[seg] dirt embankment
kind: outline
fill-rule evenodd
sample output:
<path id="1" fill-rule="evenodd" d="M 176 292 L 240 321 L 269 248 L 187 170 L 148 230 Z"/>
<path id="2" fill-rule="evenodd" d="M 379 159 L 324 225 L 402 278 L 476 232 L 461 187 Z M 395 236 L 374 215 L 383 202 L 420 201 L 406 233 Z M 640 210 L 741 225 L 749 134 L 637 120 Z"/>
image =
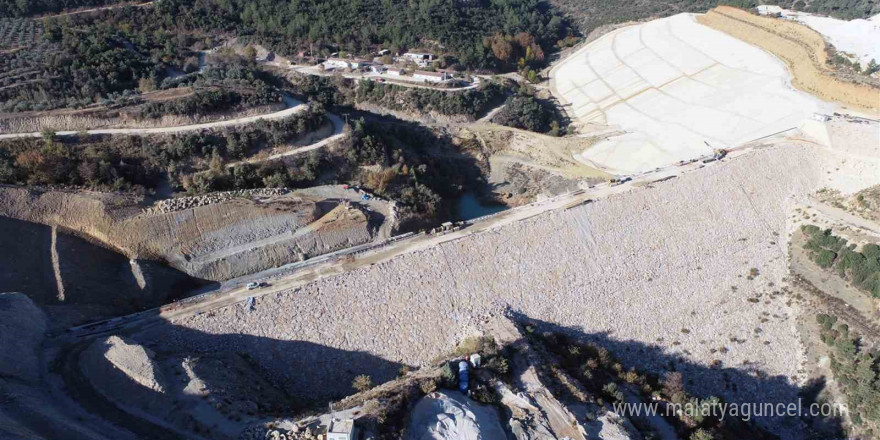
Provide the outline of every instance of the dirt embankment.
<path id="1" fill-rule="evenodd" d="M 138 200 L 126 199 L 112 195 L 83 192 L 40 191 L 3 185 L 0 189 L 0 216 L 28 222 L 59 227 L 112 249 L 128 258 L 162 261 L 192 276 L 209 280 L 223 280 L 277 266 L 371 240 L 374 234 L 366 215 L 352 207 L 345 208 L 347 214 L 330 229 L 323 223 L 311 225 L 326 215 L 339 216 L 336 203 L 315 201 L 290 195 L 231 199 L 217 203 L 169 212 L 142 212 Z"/>
<path id="2" fill-rule="evenodd" d="M 794 86 L 825 100 L 837 102 L 854 109 L 880 113 L 880 89 L 864 84 L 858 84 L 838 78 L 832 70 L 827 67 L 826 43 L 819 34 L 805 26 L 788 21 L 753 15 L 746 11 L 730 7 L 720 6 L 697 18 L 699 23 L 721 31 L 768 51 L 784 61 L 792 73 Z"/>

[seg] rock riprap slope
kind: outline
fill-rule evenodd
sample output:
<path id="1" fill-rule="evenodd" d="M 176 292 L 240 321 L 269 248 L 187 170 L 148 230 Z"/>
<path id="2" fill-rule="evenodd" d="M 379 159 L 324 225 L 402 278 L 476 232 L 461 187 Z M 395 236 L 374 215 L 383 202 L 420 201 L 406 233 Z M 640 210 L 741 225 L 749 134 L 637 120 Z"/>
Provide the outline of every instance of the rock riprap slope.
<path id="1" fill-rule="evenodd" d="M 199 352 L 232 350 L 244 352 L 285 381 L 301 383 L 311 380 L 288 365 L 315 357 L 314 346 L 360 351 L 395 363 L 422 364 L 431 360 L 461 337 L 479 327 L 482 316 L 508 308 L 530 318 L 565 327 L 613 345 L 626 361 L 655 370 L 669 369 L 670 361 L 689 372 L 699 392 L 716 393 L 735 401 L 792 401 L 803 356 L 792 317 L 799 312 L 780 289 L 785 283 L 788 215 L 795 202 L 832 182 L 830 172 L 851 173 L 858 161 L 840 161 L 822 148 L 788 144 L 756 151 L 672 180 L 564 211 L 557 211 L 330 278 L 318 280 L 300 289 L 259 298 L 252 313 L 239 304 L 176 321 L 170 326 L 140 334 L 137 340 L 158 341 L 168 349 Z M 394 364 L 337 365 L 323 361 L 319 378 L 334 370 L 342 376 L 366 373 L 379 380 L 393 378 Z M 227 335 L 252 336 L 275 341 L 302 341 L 286 350 L 277 350 L 279 343 L 229 346 Z M 348 382 L 314 381 L 312 391 L 318 395 L 337 395 L 348 391 Z M 880 174 L 862 170 L 852 174 L 867 181 L 880 179 Z"/>

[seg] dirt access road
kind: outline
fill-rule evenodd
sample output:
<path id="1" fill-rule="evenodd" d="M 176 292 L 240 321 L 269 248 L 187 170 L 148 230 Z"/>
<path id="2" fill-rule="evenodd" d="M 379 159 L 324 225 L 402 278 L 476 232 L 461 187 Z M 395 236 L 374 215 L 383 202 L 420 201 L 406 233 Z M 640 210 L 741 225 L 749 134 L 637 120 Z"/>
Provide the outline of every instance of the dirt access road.
<path id="1" fill-rule="evenodd" d="M 266 162 L 287 157 L 302 154 L 314 150 L 322 148 L 335 141 L 342 139 L 348 135 L 344 131 L 344 122 L 336 115 L 328 113 L 326 114 L 333 126 L 333 130 L 332 135 L 311 144 L 291 149 L 285 152 L 271 155 L 266 157 L 258 157 L 230 163 L 225 166 L 231 168 L 237 165 L 244 163 L 252 164 Z"/>
<path id="2" fill-rule="evenodd" d="M 139 128 L 120 128 L 79 131 L 63 131 L 55 132 L 55 136 L 68 136 L 82 133 L 99 135 L 103 134 L 116 135 L 136 135 L 165 134 L 192 131 L 198 131 L 206 129 L 233 126 L 247 124 L 262 120 L 278 120 L 305 111 L 309 106 L 289 96 L 285 96 L 284 101 L 289 107 L 277 112 L 213 122 L 169 127 Z M 5 139 L 31 137 L 39 137 L 43 134 L 39 132 L 29 132 L 27 133 L 18 133 L 0 134 L 0 139 Z"/>
<path id="3" fill-rule="evenodd" d="M 111 5 L 103 7 L 76 10 L 57 14 L 38 17 L 34 17 L 35 19 L 54 18 L 101 11 L 114 9 L 131 6 L 132 7 L 146 7 L 151 6 L 156 2 L 152 1 L 139 3 L 128 2 Z"/>

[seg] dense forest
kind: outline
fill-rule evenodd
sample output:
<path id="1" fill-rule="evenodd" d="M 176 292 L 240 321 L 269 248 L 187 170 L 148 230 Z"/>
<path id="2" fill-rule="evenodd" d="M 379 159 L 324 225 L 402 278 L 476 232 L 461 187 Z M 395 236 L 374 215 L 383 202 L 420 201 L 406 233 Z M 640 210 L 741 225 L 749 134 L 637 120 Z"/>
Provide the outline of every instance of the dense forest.
<path id="1" fill-rule="evenodd" d="M 160 27 L 149 18 L 152 13 L 146 8 L 126 8 L 98 14 L 88 14 L 44 20 L 42 41 L 26 49 L 0 53 L 0 70 L 3 76 L 0 82 L 5 86 L 0 93 L 0 100 L 4 111 L 40 110 L 61 107 L 82 107 L 108 99 L 112 100 L 127 91 L 131 93 L 137 90 L 141 79 L 148 79 L 157 84 L 179 66 L 183 66 L 187 57 L 194 55 L 188 48 L 195 43 L 193 36 L 174 33 Z"/>
<path id="2" fill-rule="evenodd" d="M 770 0 L 766 3 L 773 4 L 777 4 L 785 8 L 835 17 L 847 20 L 862 18 L 868 18 L 875 15 L 880 14 L 880 3 L 872 0 L 811 0 L 807 1 L 801 0 Z"/>
<path id="3" fill-rule="evenodd" d="M 200 66 L 198 50 L 216 43 L 206 34 L 172 32 L 155 23 L 154 12 L 146 8 L 124 8 L 103 13 L 44 20 L 42 41 L 27 50 L 14 50 L 0 55 L 0 111 L 15 112 L 61 108 L 81 108 L 99 104 L 108 107 L 137 104 L 139 94 L 155 90 L 186 86 L 195 90 L 208 89 L 185 101 L 150 105 L 145 110 L 145 116 L 154 117 L 160 113 L 177 114 L 193 114 L 207 111 L 280 102 L 280 95 L 271 84 L 275 78 L 258 68 L 254 60 L 230 53 L 220 52 L 212 54 L 204 66 Z"/>
<path id="4" fill-rule="evenodd" d="M 341 50 L 353 53 L 367 53 L 380 47 L 396 50 L 425 49 L 445 54 L 451 68 L 525 69 L 538 67 L 544 63 L 544 54 L 558 44 L 571 44 L 571 30 L 564 19 L 542 0 L 500 0 L 462 4 L 449 0 L 428 0 L 404 3 L 396 0 L 326 1 L 300 0 L 289 3 L 266 0 L 247 2 L 235 0 L 164 0 L 149 7 L 123 7 L 102 12 L 45 19 L 39 22 L 4 19 L 2 30 L 9 50 L 0 51 L 0 111 L 46 110 L 64 107 L 81 108 L 96 104 L 111 105 L 129 102 L 131 96 L 149 89 L 182 85 L 181 75 L 195 76 L 200 50 L 215 47 L 223 37 L 239 36 L 241 41 L 260 43 L 280 53 L 292 55 L 312 49 L 319 55 Z"/>
<path id="5" fill-rule="evenodd" d="M 493 53 L 493 48 L 484 44 L 484 38 L 498 34 L 504 36 L 529 35 L 542 51 L 547 51 L 570 33 L 566 20 L 543 0 L 503 0 L 481 1 L 431 0 L 301 0 L 282 2 L 272 0 L 164 0 L 155 6 L 159 15 L 167 20 L 168 27 L 176 24 L 195 29 L 229 29 L 240 35 L 252 35 L 262 44 L 280 53 L 289 54 L 312 50 L 323 55 L 340 50 L 355 54 L 368 52 L 380 46 L 395 51 L 406 49 L 422 48 L 454 53 L 463 67 L 494 68 L 499 62 Z"/>

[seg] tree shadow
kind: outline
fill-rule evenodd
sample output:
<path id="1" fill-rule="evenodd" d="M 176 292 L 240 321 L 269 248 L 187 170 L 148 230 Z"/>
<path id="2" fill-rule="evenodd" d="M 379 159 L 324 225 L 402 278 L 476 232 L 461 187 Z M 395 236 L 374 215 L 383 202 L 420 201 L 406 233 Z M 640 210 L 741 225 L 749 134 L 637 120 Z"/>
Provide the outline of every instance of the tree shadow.
<path id="1" fill-rule="evenodd" d="M 509 317 L 521 325 L 532 325 L 536 331 L 561 334 L 581 342 L 592 343 L 607 349 L 623 363 L 626 368 L 632 367 L 660 376 L 667 372 L 681 372 L 686 391 L 701 398 L 716 396 L 731 404 L 736 403 L 741 409 L 750 411 L 749 419 L 774 433 L 790 438 L 844 438 L 843 422 L 840 417 L 831 416 L 825 417 L 808 415 L 812 403 L 820 402 L 819 395 L 825 386 L 824 381 L 815 380 L 803 386 L 794 383 L 786 376 L 769 374 L 757 367 L 748 365 L 737 368 L 722 366 L 717 367 L 701 364 L 676 353 L 669 353 L 660 346 L 632 340 L 621 340 L 613 337 L 610 332 L 587 332 L 579 327 L 567 327 L 530 317 L 518 311 L 508 310 Z M 788 406 L 792 404 L 801 409 L 797 411 L 800 415 L 788 415 Z M 772 414 L 781 411 L 782 415 Z"/>

